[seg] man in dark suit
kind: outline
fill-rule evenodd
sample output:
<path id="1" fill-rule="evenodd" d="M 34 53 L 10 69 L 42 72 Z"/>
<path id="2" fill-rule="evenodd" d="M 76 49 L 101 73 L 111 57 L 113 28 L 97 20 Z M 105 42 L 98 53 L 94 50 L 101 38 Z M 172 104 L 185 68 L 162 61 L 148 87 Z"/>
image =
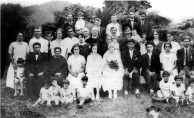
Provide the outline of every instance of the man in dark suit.
<path id="1" fill-rule="evenodd" d="M 154 54 L 154 43 L 150 42 L 147 42 L 146 45 L 147 53 L 143 55 L 142 56 L 143 65 L 142 66 L 142 74 L 144 77 L 146 81 L 148 91 L 150 91 L 150 93 L 154 93 L 154 90 L 156 86 L 157 80 L 160 74 L 160 63 L 159 56 L 160 55 Z"/>
<path id="2" fill-rule="evenodd" d="M 186 36 L 183 38 L 184 42 L 184 48 L 178 50 L 177 53 L 177 57 L 178 71 L 180 72 L 181 70 L 185 70 L 187 68 L 190 70 L 194 69 L 194 48 L 193 50 L 190 46 L 191 38 L 188 36 Z"/>
<path id="3" fill-rule="evenodd" d="M 128 50 L 128 46 L 127 45 L 128 40 L 132 39 L 131 38 L 131 31 L 129 26 L 126 26 L 124 29 L 124 37 L 119 39 L 118 41 L 120 48 L 120 50 L 121 52 L 125 50 Z M 138 42 L 135 42 L 135 50 L 136 48 L 139 52 L 140 50 L 140 46 Z"/>
<path id="4" fill-rule="evenodd" d="M 134 50 L 135 45 L 135 41 L 132 39 L 130 40 L 128 40 L 127 45 L 129 49 L 124 51 L 121 53 L 121 57 L 125 71 L 125 74 L 123 78 L 123 87 L 125 96 L 128 96 L 128 92 L 131 88 L 131 82 L 135 89 L 135 94 L 139 94 L 139 74 L 141 66 L 141 56 L 140 52 L 135 49 Z"/>
<path id="5" fill-rule="evenodd" d="M 67 17 L 67 21 L 64 22 L 63 27 L 63 33 L 64 31 L 63 35 L 65 39 L 68 35 L 67 32 L 67 27 L 71 27 L 74 28 L 75 25 L 75 22 L 73 20 L 72 14 L 69 14 Z M 74 30 L 76 29 L 73 29 L 73 31 Z"/>
<path id="6" fill-rule="evenodd" d="M 135 29 L 137 31 L 138 35 L 142 35 L 140 33 L 140 23 L 136 17 L 135 19 L 135 15 L 134 11 L 130 11 L 129 13 L 129 17 L 130 17 L 127 22 L 128 23 L 124 23 L 122 27 L 124 28 L 125 26 L 129 26 L 131 31 Z"/>
<path id="7" fill-rule="evenodd" d="M 26 62 L 26 67 L 27 83 L 27 92 L 30 97 L 33 97 L 30 99 L 37 99 L 39 97 L 39 93 L 40 89 L 43 85 L 43 81 L 45 76 L 47 64 L 47 60 L 48 58 L 46 54 L 44 53 L 42 53 L 40 52 L 41 44 L 37 42 L 33 44 L 33 46 L 34 52 L 30 53 L 27 57 Z"/>
<path id="8" fill-rule="evenodd" d="M 98 30 L 99 30 L 98 33 L 99 38 L 103 40 L 103 42 L 106 42 L 105 37 L 106 39 L 106 32 L 105 28 L 101 27 L 101 19 L 99 18 L 95 18 L 95 20 L 94 25 L 97 26 Z"/>
<path id="9" fill-rule="evenodd" d="M 145 33 L 146 33 L 147 37 L 147 41 L 150 41 L 152 37 L 152 29 L 151 24 L 146 18 L 146 13 L 144 12 L 140 12 L 140 35 L 142 38 L 142 34 Z"/>

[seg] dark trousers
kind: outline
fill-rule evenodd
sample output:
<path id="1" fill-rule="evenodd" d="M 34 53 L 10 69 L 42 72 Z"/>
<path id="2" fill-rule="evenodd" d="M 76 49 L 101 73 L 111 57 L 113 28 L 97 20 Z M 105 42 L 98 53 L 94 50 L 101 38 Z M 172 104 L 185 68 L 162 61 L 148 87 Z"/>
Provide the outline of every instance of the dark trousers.
<path id="1" fill-rule="evenodd" d="M 150 76 L 147 72 L 142 76 L 144 76 L 146 83 L 148 92 L 151 88 L 152 89 L 154 90 L 156 86 L 158 78 L 158 74 L 156 73 L 152 76 Z"/>
<path id="2" fill-rule="evenodd" d="M 35 76 L 31 77 L 28 77 L 27 82 L 27 93 L 28 97 L 33 98 L 37 98 L 35 99 L 39 98 L 39 95 L 41 87 L 45 86 L 44 85 L 44 76 Z"/>
<path id="3" fill-rule="evenodd" d="M 139 77 L 139 73 L 133 73 L 132 78 L 129 77 L 129 75 L 124 75 L 123 80 L 123 90 L 125 91 L 129 91 L 130 90 L 131 92 L 132 87 L 139 89 L 140 82 Z"/>

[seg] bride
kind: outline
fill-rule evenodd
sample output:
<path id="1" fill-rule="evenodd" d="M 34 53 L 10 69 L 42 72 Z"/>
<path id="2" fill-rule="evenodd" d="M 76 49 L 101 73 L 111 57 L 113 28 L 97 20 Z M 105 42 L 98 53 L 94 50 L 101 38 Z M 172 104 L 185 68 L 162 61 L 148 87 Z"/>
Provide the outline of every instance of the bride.
<path id="1" fill-rule="evenodd" d="M 109 95 L 108 99 L 109 98 L 118 98 L 117 91 L 122 89 L 123 83 L 123 79 L 124 71 L 123 66 L 121 61 L 121 57 L 119 52 L 120 51 L 116 50 L 116 46 L 115 43 L 111 42 L 108 46 L 109 49 L 108 50 L 104 55 L 103 58 L 103 74 L 102 83 L 103 89 L 104 91 L 108 91 Z M 113 95 L 112 93 L 113 90 Z"/>

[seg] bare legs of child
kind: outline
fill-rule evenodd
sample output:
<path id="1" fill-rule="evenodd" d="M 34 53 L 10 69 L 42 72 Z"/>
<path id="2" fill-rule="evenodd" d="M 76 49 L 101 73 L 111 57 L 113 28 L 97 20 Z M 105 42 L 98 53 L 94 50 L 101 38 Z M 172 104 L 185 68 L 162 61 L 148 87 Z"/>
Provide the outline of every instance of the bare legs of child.
<path id="1" fill-rule="evenodd" d="M 89 97 L 79 97 L 77 103 L 78 101 L 78 103 L 77 107 L 80 108 L 82 108 L 85 102 L 87 102 L 91 100 L 91 98 Z"/>

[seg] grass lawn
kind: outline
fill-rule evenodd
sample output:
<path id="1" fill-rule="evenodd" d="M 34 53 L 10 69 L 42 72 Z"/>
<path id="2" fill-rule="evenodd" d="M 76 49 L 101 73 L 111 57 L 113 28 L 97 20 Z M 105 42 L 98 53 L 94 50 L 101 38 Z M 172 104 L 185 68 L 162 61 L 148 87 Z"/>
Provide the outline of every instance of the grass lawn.
<path id="1" fill-rule="evenodd" d="M 192 105 L 184 107 L 176 107 L 170 104 L 156 103 L 152 103 L 150 98 L 148 94 L 142 94 L 140 99 L 136 99 L 135 95 L 130 95 L 128 99 L 124 99 L 121 95 L 118 99 L 114 100 L 112 100 L 105 98 L 104 98 L 99 102 L 95 101 L 91 103 L 86 105 L 87 106 L 82 109 L 78 109 L 76 108 L 76 104 L 74 103 L 67 108 L 62 108 L 52 107 L 48 108 L 44 106 L 36 108 L 32 107 L 32 104 L 35 102 L 30 102 L 30 101 L 26 99 L 26 100 L 19 97 L 17 98 L 13 97 L 13 90 L 8 88 L 5 88 L 5 82 L 1 80 L 1 105 L 5 108 L 7 112 L 6 113 L 7 117 L 12 117 L 19 118 L 21 117 L 18 111 L 18 102 L 22 101 L 24 103 L 28 106 L 31 111 L 35 111 L 40 113 L 44 115 L 48 118 L 70 118 L 74 117 L 81 118 L 146 118 L 146 108 L 147 108 L 153 105 L 161 108 L 162 118 L 194 118 L 194 105 Z"/>

